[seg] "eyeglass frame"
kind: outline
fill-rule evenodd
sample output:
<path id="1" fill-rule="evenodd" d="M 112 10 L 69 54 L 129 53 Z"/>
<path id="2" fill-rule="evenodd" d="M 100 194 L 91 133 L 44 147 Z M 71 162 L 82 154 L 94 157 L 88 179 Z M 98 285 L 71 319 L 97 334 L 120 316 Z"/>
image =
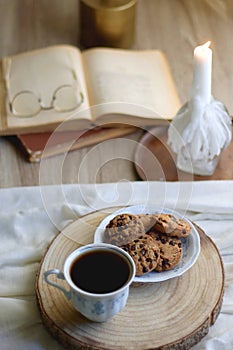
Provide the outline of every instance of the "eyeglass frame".
<path id="1" fill-rule="evenodd" d="M 9 100 L 9 107 L 11 112 L 15 117 L 28 118 L 37 116 L 42 110 L 49 110 L 53 109 L 58 112 L 61 113 L 65 113 L 74 110 L 79 107 L 81 106 L 81 105 L 84 101 L 84 96 L 81 90 L 79 93 L 81 98 L 81 101 L 73 108 L 63 111 L 56 110 L 54 107 L 54 102 L 56 98 L 56 94 L 61 88 L 68 87 L 72 87 L 72 85 L 70 84 L 64 84 L 57 87 L 53 93 L 50 106 L 46 107 L 47 106 L 43 106 L 43 102 L 42 100 L 34 91 L 30 90 L 23 90 L 19 92 L 18 91 L 10 101 L 9 87 L 9 83 L 10 79 L 9 80 L 10 74 L 11 64 L 12 60 L 10 58 L 10 63 L 8 69 L 7 76 L 5 80 L 6 84 L 6 88 Z M 14 101 L 17 97 L 18 96 L 24 93 L 29 93 L 33 95 L 37 98 L 37 100 L 40 106 L 40 109 L 35 113 L 30 114 L 26 116 L 21 115 L 17 113 L 14 109 L 13 105 Z M 73 68 L 72 71 L 72 75 L 76 84 L 77 86 L 78 84 L 78 79 L 76 73 Z"/>

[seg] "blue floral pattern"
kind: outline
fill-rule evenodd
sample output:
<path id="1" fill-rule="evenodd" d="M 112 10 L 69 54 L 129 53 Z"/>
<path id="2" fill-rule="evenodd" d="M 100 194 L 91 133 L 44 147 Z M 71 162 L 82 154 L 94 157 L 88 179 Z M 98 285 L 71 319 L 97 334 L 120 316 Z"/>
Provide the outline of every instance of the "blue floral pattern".
<path id="1" fill-rule="evenodd" d="M 92 313 L 99 315 L 103 314 L 105 311 L 104 304 L 102 302 L 98 301 L 93 305 Z"/>
<path id="2" fill-rule="evenodd" d="M 126 303 L 128 292 L 128 290 L 121 292 L 117 297 L 116 295 L 114 300 L 110 299 L 96 300 L 89 300 L 82 296 L 76 295 L 77 294 L 73 291 L 72 295 L 74 303 L 74 305 L 79 312 L 91 319 L 97 321 L 102 322 L 112 317 L 124 307 Z"/>

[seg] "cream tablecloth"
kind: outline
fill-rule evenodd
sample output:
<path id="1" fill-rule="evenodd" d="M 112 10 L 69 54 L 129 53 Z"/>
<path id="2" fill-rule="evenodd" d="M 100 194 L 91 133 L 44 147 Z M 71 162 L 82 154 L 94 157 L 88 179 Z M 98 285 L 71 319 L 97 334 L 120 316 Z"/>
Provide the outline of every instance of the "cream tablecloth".
<path id="1" fill-rule="evenodd" d="M 205 230 L 212 238 L 217 245 L 223 257 L 226 275 L 226 286 L 222 310 L 214 326 L 212 326 L 208 335 L 197 345 L 192 349 L 197 350 L 233 350 L 233 181 L 201 182 L 189 183 L 149 182 L 131 182 L 123 181 L 118 183 L 93 185 L 71 185 L 1 189 L 0 196 L 0 350 L 22 350 L 63 349 L 47 332 L 40 318 L 35 296 L 35 278 L 40 260 L 52 238 L 63 226 L 82 215 L 97 209 L 118 205 L 124 205 L 135 204 L 143 202 L 149 205 L 168 207 L 183 212 Z"/>

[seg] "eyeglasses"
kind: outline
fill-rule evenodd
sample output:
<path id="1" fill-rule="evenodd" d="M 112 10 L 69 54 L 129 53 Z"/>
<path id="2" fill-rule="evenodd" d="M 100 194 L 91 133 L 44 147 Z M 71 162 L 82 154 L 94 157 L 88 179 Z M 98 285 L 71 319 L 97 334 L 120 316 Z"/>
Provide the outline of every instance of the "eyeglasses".
<path id="1" fill-rule="evenodd" d="M 84 99 L 83 93 L 79 90 L 77 77 L 74 71 L 72 69 L 72 75 L 74 79 L 74 84 L 65 84 L 60 86 L 54 91 L 51 102 L 49 106 L 45 106 L 41 98 L 32 91 L 28 90 L 21 91 L 15 95 L 11 101 L 9 101 L 9 105 L 11 113 L 15 116 L 24 118 L 36 116 L 42 110 L 49 110 L 53 109 L 58 112 L 62 113 L 71 111 L 79 107 L 83 103 Z M 9 78 L 6 80 L 8 93 L 9 96 Z"/>

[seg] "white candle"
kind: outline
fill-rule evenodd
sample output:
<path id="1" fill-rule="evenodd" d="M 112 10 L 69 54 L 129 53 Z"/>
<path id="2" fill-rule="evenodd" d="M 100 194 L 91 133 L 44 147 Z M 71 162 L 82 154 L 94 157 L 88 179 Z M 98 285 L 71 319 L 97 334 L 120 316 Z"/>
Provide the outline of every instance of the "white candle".
<path id="1" fill-rule="evenodd" d="M 212 63 L 212 51 L 209 47 L 211 41 L 209 41 L 203 45 L 196 47 L 194 51 L 194 55 L 193 76 L 193 80 L 191 93 L 192 97 L 199 96 L 204 104 L 208 104 L 211 99 L 211 85 Z"/>

